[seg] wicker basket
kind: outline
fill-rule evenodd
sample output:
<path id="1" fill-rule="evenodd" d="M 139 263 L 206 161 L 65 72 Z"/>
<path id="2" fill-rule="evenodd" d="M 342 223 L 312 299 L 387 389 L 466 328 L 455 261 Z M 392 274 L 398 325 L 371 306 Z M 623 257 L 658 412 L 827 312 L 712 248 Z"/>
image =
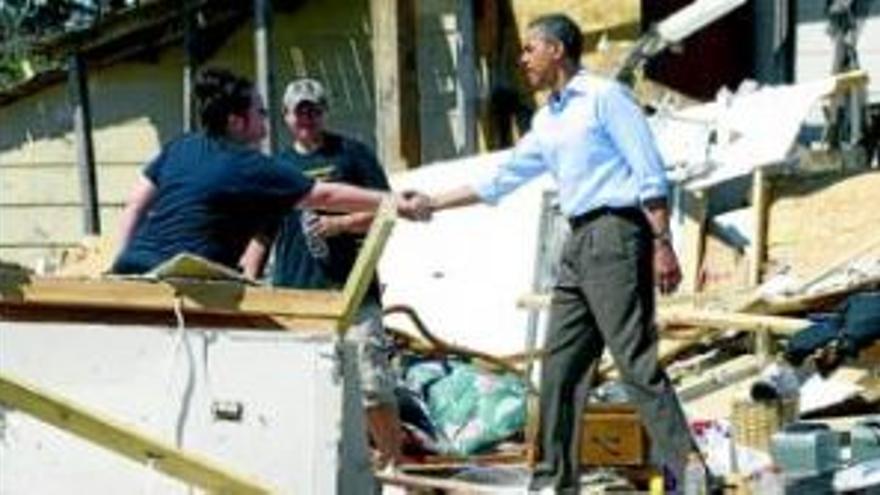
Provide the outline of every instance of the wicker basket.
<path id="1" fill-rule="evenodd" d="M 749 400 L 738 400 L 733 403 L 731 419 L 734 429 L 734 439 L 738 445 L 744 445 L 764 451 L 769 451 L 771 438 L 774 433 L 779 430 L 781 426 L 796 419 L 798 403 L 797 398 L 768 402 L 756 402 Z"/>

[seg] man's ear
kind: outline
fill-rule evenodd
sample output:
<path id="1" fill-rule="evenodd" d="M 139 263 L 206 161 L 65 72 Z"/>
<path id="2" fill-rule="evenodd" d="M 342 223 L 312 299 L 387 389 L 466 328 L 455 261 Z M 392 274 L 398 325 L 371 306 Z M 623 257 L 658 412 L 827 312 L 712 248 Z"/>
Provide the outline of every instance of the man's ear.
<path id="1" fill-rule="evenodd" d="M 565 49 L 561 41 L 555 40 L 551 40 L 550 43 L 551 48 L 553 57 L 553 59 L 558 61 L 563 59 L 566 57 L 565 53 Z"/>

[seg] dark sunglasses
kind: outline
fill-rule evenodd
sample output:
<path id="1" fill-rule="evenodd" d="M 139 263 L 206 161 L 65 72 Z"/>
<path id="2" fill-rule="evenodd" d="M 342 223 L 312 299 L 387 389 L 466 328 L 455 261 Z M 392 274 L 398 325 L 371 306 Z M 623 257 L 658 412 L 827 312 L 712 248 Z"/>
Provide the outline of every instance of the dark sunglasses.
<path id="1" fill-rule="evenodd" d="M 301 105 L 294 110 L 295 115 L 300 116 L 312 118 L 319 117 L 323 115 L 324 111 L 321 107 L 317 106 L 307 105 Z"/>

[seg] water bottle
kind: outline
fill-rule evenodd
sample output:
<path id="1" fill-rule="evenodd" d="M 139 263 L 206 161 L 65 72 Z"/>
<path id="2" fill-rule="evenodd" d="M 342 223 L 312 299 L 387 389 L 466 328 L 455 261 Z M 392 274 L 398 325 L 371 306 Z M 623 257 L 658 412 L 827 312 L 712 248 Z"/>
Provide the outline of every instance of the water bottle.
<path id="1" fill-rule="evenodd" d="M 319 235 L 315 234 L 312 227 L 315 223 L 320 221 L 318 214 L 311 210 L 307 209 L 302 209 L 300 217 L 301 227 L 305 240 L 306 245 L 308 250 L 313 257 L 318 260 L 323 260 L 329 257 L 329 249 L 325 239 Z"/>
<path id="2" fill-rule="evenodd" d="M 707 480 L 706 473 L 706 469 L 701 457 L 697 452 L 689 454 L 683 477 L 684 478 L 683 489 L 683 495 L 706 495 Z"/>

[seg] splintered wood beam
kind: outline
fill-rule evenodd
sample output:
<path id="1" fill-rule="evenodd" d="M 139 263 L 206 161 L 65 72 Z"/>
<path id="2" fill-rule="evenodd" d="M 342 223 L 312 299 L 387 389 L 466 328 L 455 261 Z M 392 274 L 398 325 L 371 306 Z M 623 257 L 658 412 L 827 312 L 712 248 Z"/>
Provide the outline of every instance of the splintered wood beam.
<path id="1" fill-rule="evenodd" d="M 722 329 L 729 328 L 750 331 L 769 331 L 773 333 L 787 335 L 802 329 L 810 324 L 809 320 L 777 316 L 769 316 L 718 310 L 712 310 L 684 307 L 671 305 L 667 306 L 659 305 L 657 309 L 657 322 L 662 326 L 702 327 L 712 329 Z M 520 297 L 517 303 L 519 307 L 536 310 L 549 309 L 552 297 L 548 294 L 527 294 Z"/>
<path id="2" fill-rule="evenodd" d="M 185 312 L 273 316 L 313 319 L 335 319 L 341 316 L 345 307 L 343 297 L 339 292 L 266 288 L 247 286 L 237 282 L 184 280 L 150 281 L 110 279 L 93 279 L 47 278 L 28 276 L 0 271 L 0 307 L 14 305 L 57 306 L 127 310 L 159 310 L 172 311 L 178 306 Z"/>
<path id="3" fill-rule="evenodd" d="M 25 413 L 94 444 L 98 445 L 125 457 L 153 468 L 183 482 L 200 487 L 211 493 L 260 494 L 271 493 L 271 489 L 257 480 L 235 472 L 202 455 L 180 449 L 170 443 L 78 404 L 4 373 L 0 373 L 0 400 L 5 406 Z"/>
<path id="4" fill-rule="evenodd" d="M 719 329 L 734 329 L 748 331 L 767 331 L 775 334 L 790 335 L 809 326 L 810 321 L 804 319 L 774 316 L 756 315 L 752 314 L 690 308 L 660 307 L 657 314 L 658 323 L 665 326 L 680 326 L 705 327 Z"/>
<path id="5" fill-rule="evenodd" d="M 337 330 L 344 334 L 351 325 L 374 276 L 376 268 L 396 220 L 396 206 L 393 199 L 388 198 L 382 202 L 377 211 L 370 229 L 344 287 L 341 295 L 342 311 L 338 321 Z"/>

